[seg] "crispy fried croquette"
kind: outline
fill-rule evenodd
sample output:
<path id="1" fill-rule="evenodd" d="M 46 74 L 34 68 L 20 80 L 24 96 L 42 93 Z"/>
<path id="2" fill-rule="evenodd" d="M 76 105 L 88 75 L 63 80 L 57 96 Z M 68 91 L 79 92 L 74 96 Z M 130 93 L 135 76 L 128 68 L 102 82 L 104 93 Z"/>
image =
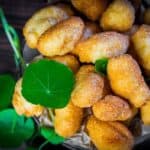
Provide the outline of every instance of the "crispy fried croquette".
<path id="1" fill-rule="evenodd" d="M 140 111 L 141 109 L 141 118 L 144 124 L 146 125 L 150 125 L 150 101 L 147 101 L 145 105 L 141 107 Z"/>
<path id="2" fill-rule="evenodd" d="M 73 136 L 80 128 L 83 117 L 83 109 L 78 107 L 72 104 L 74 103 L 70 102 L 69 103 L 66 107 L 59 109 L 55 109 L 55 116 L 54 125 L 56 133 L 63 137 L 67 138 Z"/>
<path id="3" fill-rule="evenodd" d="M 83 32 L 84 27 L 84 23 L 83 22 L 80 18 L 81 17 L 70 17 L 70 18 L 65 20 L 50 28 L 45 32 L 44 32 L 40 38 L 39 38 L 37 47 L 40 53 L 45 56 L 52 56 L 50 57 L 57 55 L 64 55 L 69 52 L 70 52 L 74 49 L 75 45 L 81 37 Z"/>
<path id="4" fill-rule="evenodd" d="M 59 7 L 61 6 L 50 6 L 43 8 L 35 13 L 32 17 L 28 20 L 23 29 L 23 33 L 28 46 L 31 48 L 37 48 L 37 42 L 40 36 L 49 28 L 61 21 L 65 19 L 70 18 L 68 17 L 74 14 L 68 5 L 65 5 L 67 11 L 64 10 L 66 9 Z"/>
<path id="5" fill-rule="evenodd" d="M 143 77 L 139 66 L 135 60 L 129 55 L 127 54 L 126 54 L 113 58 L 111 58 L 108 62 L 107 70 L 108 78 L 109 79 L 112 90 L 117 94 L 129 100 L 129 102 L 135 106 L 136 107 L 141 107 L 150 97 L 150 91 L 146 83 L 145 82 Z"/>
<path id="6" fill-rule="evenodd" d="M 123 121 L 129 119 L 132 115 L 132 111 L 129 105 L 126 101 L 121 98 L 117 96 L 109 95 L 106 96 L 93 105 L 92 109 L 95 117 L 100 120 L 103 121 Z"/>
<path id="7" fill-rule="evenodd" d="M 87 126 L 86 124 L 87 131 L 93 143 L 94 143 L 98 150 L 132 150 L 133 145 L 134 141 L 133 137 L 129 130 L 122 124 L 118 122 L 104 122 L 97 119 L 93 116 L 90 116 L 87 122 Z"/>
<path id="8" fill-rule="evenodd" d="M 74 53 L 78 55 L 81 62 L 93 63 L 98 59 L 105 58 L 109 58 L 123 54 L 127 51 L 129 44 L 129 40 L 128 36 L 115 32 L 105 32 L 97 34 L 96 34 L 92 36 L 86 40 L 83 41 L 78 43 L 75 48 Z"/>
<path id="9" fill-rule="evenodd" d="M 150 25 L 150 7 L 146 9 L 144 13 L 144 23 Z"/>
<path id="10" fill-rule="evenodd" d="M 88 18 L 93 21 L 98 20 L 99 18 L 102 14 L 106 8 L 107 6 L 108 0 L 71 0 L 72 3 L 75 8 L 82 13 Z"/>
<path id="11" fill-rule="evenodd" d="M 59 62 L 62 63 L 67 66 L 75 73 L 77 72 L 80 66 L 80 64 L 76 57 L 72 55 L 68 54 L 63 56 L 48 57 L 48 59 L 54 60 Z"/>
<path id="12" fill-rule="evenodd" d="M 137 30 L 138 31 L 134 33 L 132 37 L 132 40 L 133 50 L 136 54 L 138 59 L 138 61 L 140 64 L 144 69 L 146 74 L 149 75 L 150 75 L 150 26 L 148 25 L 143 25 Z"/>
<path id="13" fill-rule="evenodd" d="M 41 105 L 36 105 L 29 102 L 23 97 L 21 92 L 22 86 L 22 79 L 19 79 L 16 84 L 14 93 L 12 101 L 13 106 L 18 114 L 21 115 L 25 115 L 27 117 L 36 116 L 40 116 L 43 112 L 44 111 L 44 107 L 40 106 Z"/>
<path id="14" fill-rule="evenodd" d="M 113 30 L 122 32 L 125 31 L 129 30 L 132 26 L 134 22 L 135 18 L 135 12 L 134 8 L 128 0 L 114 0 L 108 7 L 104 13 L 103 14 L 100 20 L 100 24 L 103 29 L 106 30 Z"/>
<path id="15" fill-rule="evenodd" d="M 90 107 L 100 99 L 103 97 L 104 93 L 104 78 L 98 74 L 94 71 L 94 66 L 90 65 L 85 65 L 80 68 L 76 75 L 76 83 L 73 91 L 71 95 L 71 99 L 74 105 L 78 106 L 79 107 Z"/>

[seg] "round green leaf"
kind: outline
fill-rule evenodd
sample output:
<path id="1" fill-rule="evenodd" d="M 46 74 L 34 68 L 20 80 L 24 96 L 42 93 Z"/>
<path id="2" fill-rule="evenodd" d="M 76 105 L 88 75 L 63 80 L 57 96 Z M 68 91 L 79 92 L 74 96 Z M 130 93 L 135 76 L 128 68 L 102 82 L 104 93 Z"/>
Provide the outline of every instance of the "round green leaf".
<path id="1" fill-rule="evenodd" d="M 63 143 L 65 140 L 65 139 L 57 134 L 54 130 L 55 129 L 43 127 L 41 129 L 41 135 L 47 140 L 51 143 L 56 145 L 59 144 Z"/>
<path id="2" fill-rule="evenodd" d="M 75 79 L 74 78 L 73 72 L 66 66 L 62 64 L 52 60 L 50 60 L 43 59 L 36 62 L 31 63 L 27 68 L 25 71 L 23 76 L 22 91 L 23 96 L 30 102 L 34 104 L 38 104 L 42 105 L 46 107 L 56 108 L 60 108 L 65 107 L 68 103 L 70 99 L 70 97 L 74 84 Z"/>
<path id="3" fill-rule="evenodd" d="M 12 76 L 5 74 L 7 75 L 0 75 L 0 110 L 4 109 L 5 108 L 6 108 L 11 105 L 12 96 L 14 91 L 15 83 L 15 81 L 12 77 Z"/>
<path id="4" fill-rule="evenodd" d="M 105 75 L 107 74 L 107 69 L 108 59 L 106 58 L 101 58 L 103 59 L 98 59 L 95 63 L 95 69 L 97 72 L 102 74 Z"/>
<path id="5" fill-rule="evenodd" d="M 32 119 L 30 118 L 28 118 L 28 119 L 23 116 L 18 116 L 16 112 L 12 109 L 5 109 L 7 110 L 0 111 L 0 147 L 17 147 L 21 145 L 24 141 L 28 139 L 33 135 L 34 131 L 34 123 Z"/>

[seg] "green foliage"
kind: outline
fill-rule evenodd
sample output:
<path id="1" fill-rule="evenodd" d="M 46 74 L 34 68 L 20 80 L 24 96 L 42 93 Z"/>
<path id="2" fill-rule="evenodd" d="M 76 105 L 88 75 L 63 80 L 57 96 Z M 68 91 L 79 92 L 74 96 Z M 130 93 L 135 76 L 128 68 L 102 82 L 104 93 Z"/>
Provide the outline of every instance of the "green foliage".
<path id="1" fill-rule="evenodd" d="M 56 108 L 60 108 L 65 107 L 68 103 L 69 102 L 71 93 L 74 85 L 74 80 L 75 82 L 74 76 L 71 70 L 66 66 L 62 64 L 52 60 L 43 59 L 36 62 L 31 63 L 26 69 L 23 76 L 22 91 L 23 96 L 30 102 L 34 104 L 38 104 L 42 105 L 46 107 Z"/>
<path id="2" fill-rule="evenodd" d="M 14 91 L 15 83 L 15 81 L 12 77 L 12 76 L 5 74 L 7 75 L 0 75 L 0 110 L 4 109 L 11 105 L 12 96 Z"/>
<path id="3" fill-rule="evenodd" d="M 107 69 L 108 59 L 106 58 L 101 58 L 103 59 L 98 59 L 95 63 L 95 68 L 97 72 L 103 74 L 101 75 L 106 75 L 107 73 Z"/>
<path id="4" fill-rule="evenodd" d="M 10 25 L 9 25 L 5 16 L 2 8 L 0 6 L 0 20 L 2 24 L 2 26 L 8 39 L 8 41 L 9 41 L 14 53 L 14 59 L 17 67 L 19 67 L 20 64 L 23 70 L 24 68 L 25 70 L 25 63 L 23 58 L 21 54 L 21 49 L 20 42 L 18 34 L 15 29 L 16 28 L 14 28 Z"/>
<path id="5" fill-rule="evenodd" d="M 2 111 L 0 111 L 0 145 L 1 149 L 3 147 L 17 147 L 21 145 L 25 140 L 30 139 L 34 132 L 34 123 L 32 119 L 30 118 L 28 118 L 28 119 L 23 116 L 18 116 L 16 112 L 12 109 L 6 109 Z"/>
<path id="6" fill-rule="evenodd" d="M 56 133 L 54 130 L 55 129 L 43 127 L 41 129 L 41 135 L 47 140 L 51 143 L 57 145 L 55 144 L 60 144 L 64 142 L 65 139 L 57 134 Z"/>

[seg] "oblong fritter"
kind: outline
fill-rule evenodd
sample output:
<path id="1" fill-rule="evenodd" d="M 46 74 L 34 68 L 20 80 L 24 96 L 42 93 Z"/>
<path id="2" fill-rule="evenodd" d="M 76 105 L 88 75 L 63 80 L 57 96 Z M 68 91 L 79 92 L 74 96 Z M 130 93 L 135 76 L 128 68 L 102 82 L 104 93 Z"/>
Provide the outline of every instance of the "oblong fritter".
<path id="1" fill-rule="evenodd" d="M 105 87 L 104 82 L 105 82 L 103 77 L 96 73 L 94 69 L 94 66 L 90 65 L 83 65 L 79 70 L 76 75 L 76 82 L 73 92 L 72 90 L 71 99 L 73 103 L 73 104 L 79 107 L 90 107 L 100 99 L 106 94 L 106 91 L 104 89 Z"/>
<path id="2" fill-rule="evenodd" d="M 113 58 L 111 58 L 108 62 L 107 71 L 109 80 L 113 91 L 117 94 L 129 100 L 129 102 L 135 106 L 136 107 L 141 107 L 150 97 L 150 91 L 146 83 L 145 82 L 143 77 L 139 66 L 135 60 L 129 55 L 127 54 L 126 54 Z"/>
<path id="3" fill-rule="evenodd" d="M 86 40 L 83 41 L 78 43 L 75 48 L 74 52 L 78 55 L 81 62 L 93 63 L 98 59 L 105 58 L 109 58 L 123 54 L 127 51 L 129 44 L 129 40 L 128 36 L 115 32 L 101 32 L 103 33 L 96 34 L 92 36 Z"/>
<path id="4" fill-rule="evenodd" d="M 69 103 L 68 105 L 63 108 L 59 109 L 55 109 L 55 113 L 54 126 L 56 133 L 63 137 L 67 138 L 72 136 L 80 129 L 82 120 L 83 118 L 83 109 L 78 107 L 72 104 L 74 103 L 70 102 Z"/>
<path id="5" fill-rule="evenodd" d="M 74 7 L 82 13 L 88 18 L 93 21 L 98 20 L 96 19 L 100 19 L 99 18 L 106 8 L 107 6 L 108 0 L 71 0 L 72 3 Z"/>
<path id="6" fill-rule="evenodd" d="M 58 6 L 53 5 L 41 9 L 33 14 L 33 15 L 26 23 L 23 29 L 23 33 L 28 46 L 31 48 L 37 48 L 37 42 L 40 36 L 49 28 L 61 21 L 68 18 L 73 15 L 73 13 L 69 6 L 67 5 L 64 6 L 67 8 L 66 10 Z"/>
<path id="7" fill-rule="evenodd" d="M 100 24 L 103 29 L 106 30 L 113 30 L 122 32 L 125 31 L 129 30 L 132 26 L 134 22 L 135 18 L 135 12 L 134 8 L 131 4 L 130 1 L 126 0 L 114 0 L 108 7 L 104 13 L 103 14 L 100 20 Z"/>
<path id="8" fill-rule="evenodd" d="M 106 96 L 102 99 L 98 101 L 98 102 L 94 104 L 92 108 L 94 116 L 98 119 L 102 121 L 123 121 L 129 119 L 132 115 L 132 110 L 127 102 L 121 98 L 117 96 L 109 95 Z"/>
<path id="9" fill-rule="evenodd" d="M 143 26 L 139 26 L 141 27 L 133 34 L 131 40 L 132 38 L 133 50 L 136 54 L 138 59 L 138 61 L 140 64 L 144 69 L 147 75 L 150 75 L 150 60 L 149 62 L 150 58 L 150 25 L 141 25 Z"/>
<path id="10" fill-rule="evenodd" d="M 21 115 L 25 115 L 27 117 L 35 116 L 39 116 L 43 113 L 44 109 L 45 108 L 39 105 L 36 105 L 29 102 L 23 97 L 21 92 L 22 88 L 22 79 L 19 79 L 16 84 L 15 89 L 13 96 L 12 102 L 13 106 L 18 114 Z"/>
<path id="11" fill-rule="evenodd" d="M 42 35 L 39 39 L 38 42 L 37 48 L 40 53 L 45 56 L 49 56 L 64 55 L 70 52 L 74 49 L 75 45 L 81 37 L 83 32 L 84 26 L 84 24 L 81 18 L 79 17 L 70 17 L 70 18 L 65 20 L 50 28 L 45 32 Z"/>
<path id="12" fill-rule="evenodd" d="M 92 141 L 95 145 L 98 150 L 132 150 L 133 145 L 134 141 L 133 137 L 129 130 L 122 124 L 118 122 L 104 122 L 97 119 L 93 116 L 90 116 L 89 118 L 86 126 L 88 134 Z"/>

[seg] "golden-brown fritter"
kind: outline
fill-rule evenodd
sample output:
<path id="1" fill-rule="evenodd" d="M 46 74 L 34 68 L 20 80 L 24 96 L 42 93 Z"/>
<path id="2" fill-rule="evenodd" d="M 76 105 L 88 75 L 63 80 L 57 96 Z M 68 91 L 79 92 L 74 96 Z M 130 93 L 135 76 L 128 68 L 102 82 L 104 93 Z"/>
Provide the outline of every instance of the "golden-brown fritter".
<path id="1" fill-rule="evenodd" d="M 144 23 L 150 25 L 150 7 L 146 9 L 144 13 Z"/>
<path id="2" fill-rule="evenodd" d="M 23 33 L 25 37 L 27 44 L 30 48 L 37 48 L 37 42 L 40 36 L 49 28 L 61 21 L 70 17 L 73 13 L 69 6 L 67 5 L 65 5 L 66 9 L 62 8 L 59 6 L 50 6 L 43 8 L 35 13 L 34 13 L 32 17 L 28 20 L 23 29 Z"/>
<path id="3" fill-rule="evenodd" d="M 85 65 L 80 68 L 76 75 L 76 83 L 73 91 L 71 95 L 71 99 L 74 105 L 75 105 L 79 107 L 90 107 L 100 99 L 104 96 L 104 78 L 98 74 L 94 71 L 94 66 L 90 65 Z"/>
<path id="4" fill-rule="evenodd" d="M 144 124 L 146 125 L 150 125 L 150 101 L 146 101 L 148 102 L 143 106 L 142 106 L 140 110 L 141 110 L 141 118 Z"/>
<path id="5" fill-rule="evenodd" d="M 86 127 L 89 135 L 93 143 L 94 143 L 98 150 L 132 150 L 133 145 L 134 141 L 133 137 L 129 130 L 122 124 L 118 122 L 104 122 L 97 119 L 93 116 L 91 116 L 88 120 Z"/>
<path id="6" fill-rule="evenodd" d="M 77 72 L 80 66 L 80 64 L 76 57 L 72 55 L 68 54 L 63 56 L 48 57 L 48 59 L 54 60 L 59 62 L 62 63 L 67 66 L 75 73 Z"/>
<path id="7" fill-rule="evenodd" d="M 50 57 L 57 55 L 63 55 L 67 53 L 72 51 L 74 49 L 75 45 L 81 37 L 83 32 L 84 26 L 84 24 L 80 17 L 71 17 L 70 18 L 65 20 L 50 28 L 45 32 L 42 35 L 39 39 L 38 42 L 37 48 L 41 54 L 42 54 L 45 56 L 52 56 Z"/>
<path id="8" fill-rule="evenodd" d="M 25 115 L 27 117 L 36 116 L 40 116 L 44 110 L 44 107 L 40 106 L 41 105 L 36 105 L 29 102 L 23 97 L 21 92 L 22 88 L 22 79 L 19 79 L 16 84 L 14 93 L 12 101 L 13 106 L 18 114 L 21 115 Z"/>
<path id="9" fill-rule="evenodd" d="M 107 6 L 108 0 L 71 0 L 72 3 L 75 8 L 82 13 L 88 18 L 93 21 L 97 20 L 102 14 L 106 8 Z"/>
<path id="10" fill-rule="evenodd" d="M 93 105 L 92 109 L 94 114 L 96 118 L 102 121 L 123 121 L 129 119 L 132 115 L 132 111 L 129 105 L 126 101 L 121 98 L 117 96 L 109 95 L 106 96 Z"/>
<path id="11" fill-rule="evenodd" d="M 74 52 L 78 55 L 81 62 L 93 63 L 98 59 L 105 58 L 109 58 L 123 54 L 127 51 L 129 44 L 129 40 L 128 36 L 115 32 L 104 32 L 102 33 L 96 34 L 92 36 L 86 40 L 83 41 L 78 43 L 75 48 Z"/>
<path id="12" fill-rule="evenodd" d="M 113 30 L 122 32 L 125 31 L 129 30 L 132 26 L 134 22 L 135 18 L 135 12 L 134 8 L 128 0 L 114 0 L 108 7 L 104 13 L 103 14 L 100 20 L 100 24 L 103 29 L 106 30 Z"/>
<path id="13" fill-rule="evenodd" d="M 108 77 L 110 81 L 110 85 L 111 85 L 113 91 L 117 94 L 129 100 L 129 102 L 135 106 L 136 107 L 141 107 L 150 97 L 150 91 L 148 87 L 145 82 L 143 77 L 139 66 L 135 60 L 129 55 L 127 54 L 126 54 L 113 58 L 111 58 L 108 62 L 107 71 Z"/>
<path id="14" fill-rule="evenodd" d="M 55 109 L 55 116 L 54 125 L 56 133 L 63 137 L 67 138 L 73 136 L 80 128 L 83 117 L 83 109 L 76 106 L 70 101 L 68 105 L 66 107 L 59 109 Z"/>
<path id="15" fill-rule="evenodd" d="M 148 25 L 144 25 L 140 26 L 140 27 L 134 35 L 133 33 L 132 39 L 132 43 L 134 50 L 134 51 L 136 54 L 138 58 L 138 61 L 140 64 L 144 69 L 146 73 L 146 74 L 150 75 L 150 26 Z"/>

